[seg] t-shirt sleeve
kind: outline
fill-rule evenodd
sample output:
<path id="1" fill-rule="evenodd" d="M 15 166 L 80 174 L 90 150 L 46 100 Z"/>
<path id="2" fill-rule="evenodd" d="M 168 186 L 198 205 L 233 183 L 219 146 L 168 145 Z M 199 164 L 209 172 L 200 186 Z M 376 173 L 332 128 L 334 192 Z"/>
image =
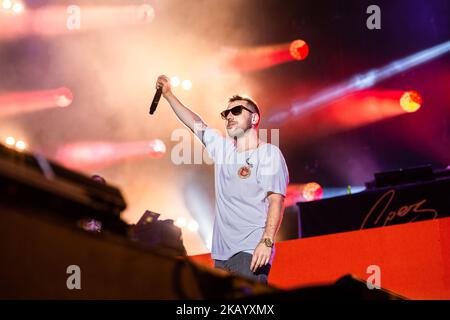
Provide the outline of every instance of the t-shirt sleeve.
<path id="1" fill-rule="evenodd" d="M 215 129 L 208 127 L 207 126 L 204 130 L 202 142 L 206 149 L 208 154 L 211 158 L 213 161 L 217 161 L 218 155 L 220 151 L 220 148 L 223 147 L 223 146 L 225 142 L 225 138 Z"/>
<path id="2" fill-rule="evenodd" d="M 289 182 L 289 174 L 285 160 L 279 148 L 275 146 L 272 146 L 263 153 L 263 156 L 260 160 L 258 171 L 258 182 L 264 190 L 266 195 L 270 192 L 280 194 L 286 197 L 287 186 Z"/>

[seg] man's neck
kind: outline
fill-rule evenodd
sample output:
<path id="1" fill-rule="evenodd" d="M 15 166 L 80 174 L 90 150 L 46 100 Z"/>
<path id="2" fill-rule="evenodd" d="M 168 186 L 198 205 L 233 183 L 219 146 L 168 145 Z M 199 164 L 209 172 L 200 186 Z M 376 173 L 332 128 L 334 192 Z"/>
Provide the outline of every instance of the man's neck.
<path id="1" fill-rule="evenodd" d="M 235 142 L 236 148 L 239 151 L 244 151 L 257 148 L 259 144 L 258 133 L 256 129 L 252 128 L 248 130 L 243 134 L 243 135 L 237 138 L 235 138 Z"/>

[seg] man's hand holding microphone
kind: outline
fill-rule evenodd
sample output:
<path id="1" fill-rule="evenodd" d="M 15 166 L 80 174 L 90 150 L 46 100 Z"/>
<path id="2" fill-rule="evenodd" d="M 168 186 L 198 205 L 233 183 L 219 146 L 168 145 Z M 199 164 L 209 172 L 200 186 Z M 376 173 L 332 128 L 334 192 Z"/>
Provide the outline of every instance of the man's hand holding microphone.
<path id="1" fill-rule="evenodd" d="M 164 75 L 160 75 L 157 80 L 156 85 L 156 92 L 151 105 L 149 113 L 152 114 L 154 113 L 159 102 L 161 95 L 162 95 L 167 99 L 168 95 L 172 94 L 171 89 L 170 83 L 170 79 L 166 76 Z"/>

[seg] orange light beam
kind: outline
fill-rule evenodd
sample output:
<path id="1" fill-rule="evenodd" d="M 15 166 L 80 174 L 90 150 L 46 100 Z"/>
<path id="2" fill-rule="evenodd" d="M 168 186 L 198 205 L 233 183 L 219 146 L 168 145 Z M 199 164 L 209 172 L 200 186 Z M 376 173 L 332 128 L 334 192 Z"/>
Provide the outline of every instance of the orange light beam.
<path id="1" fill-rule="evenodd" d="M 13 39 L 32 35 L 43 36 L 49 36 L 114 27 L 132 25 L 147 24 L 154 20 L 155 13 L 153 7 L 148 4 L 142 4 L 140 5 L 53 5 L 45 6 L 35 9 L 27 9 L 19 14 L 12 14 L 6 10 L 0 10 L 0 39 Z"/>
<path id="2" fill-rule="evenodd" d="M 70 105 L 73 99 L 73 94 L 68 88 L 62 87 L 60 88 L 41 91 L 17 92 L 13 92 L 0 95 L 0 117 L 28 112 L 31 112 L 49 108 L 60 107 L 66 107 Z"/>
<path id="3" fill-rule="evenodd" d="M 155 139 L 150 141 L 143 141 L 124 143 L 102 142 L 82 142 L 67 144 L 58 148 L 54 155 L 54 159 L 69 168 L 77 170 L 86 169 L 84 170 L 100 169 L 120 162 L 128 159 L 140 157 L 160 158 L 166 153 L 166 145 L 160 139 Z"/>
<path id="4" fill-rule="evenodd" d="M 283 63 L 296 60 L 305 60 L 309 53 L 309 46 L 302 40 L 295 40 L 295 41 L 287 43 L 238 49 L 229 49 L 227 52 L 228 56 L 225 64 L 229 67 L 239 72 L 248 72 L 255 71 L 271 67 Z"/>

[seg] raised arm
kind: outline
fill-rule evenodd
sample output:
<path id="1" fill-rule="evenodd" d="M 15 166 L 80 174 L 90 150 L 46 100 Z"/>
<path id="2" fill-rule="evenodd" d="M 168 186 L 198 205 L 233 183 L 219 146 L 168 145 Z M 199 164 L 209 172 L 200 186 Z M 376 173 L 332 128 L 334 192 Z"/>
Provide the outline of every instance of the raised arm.
<path id="1" fill-rule="evenodd" d="M 183 104 L 173 93 L 171 89 L 169 77 L 162 75 L 158 77 L 156 85 L 156 89 L 162 88 L 162 95 L 168 102 L 178 118 L 202 141 L 202 135 L 204 131 L 202 129 L 206 128 L 206 125 L 199 115 L 198 115 Z"/>

